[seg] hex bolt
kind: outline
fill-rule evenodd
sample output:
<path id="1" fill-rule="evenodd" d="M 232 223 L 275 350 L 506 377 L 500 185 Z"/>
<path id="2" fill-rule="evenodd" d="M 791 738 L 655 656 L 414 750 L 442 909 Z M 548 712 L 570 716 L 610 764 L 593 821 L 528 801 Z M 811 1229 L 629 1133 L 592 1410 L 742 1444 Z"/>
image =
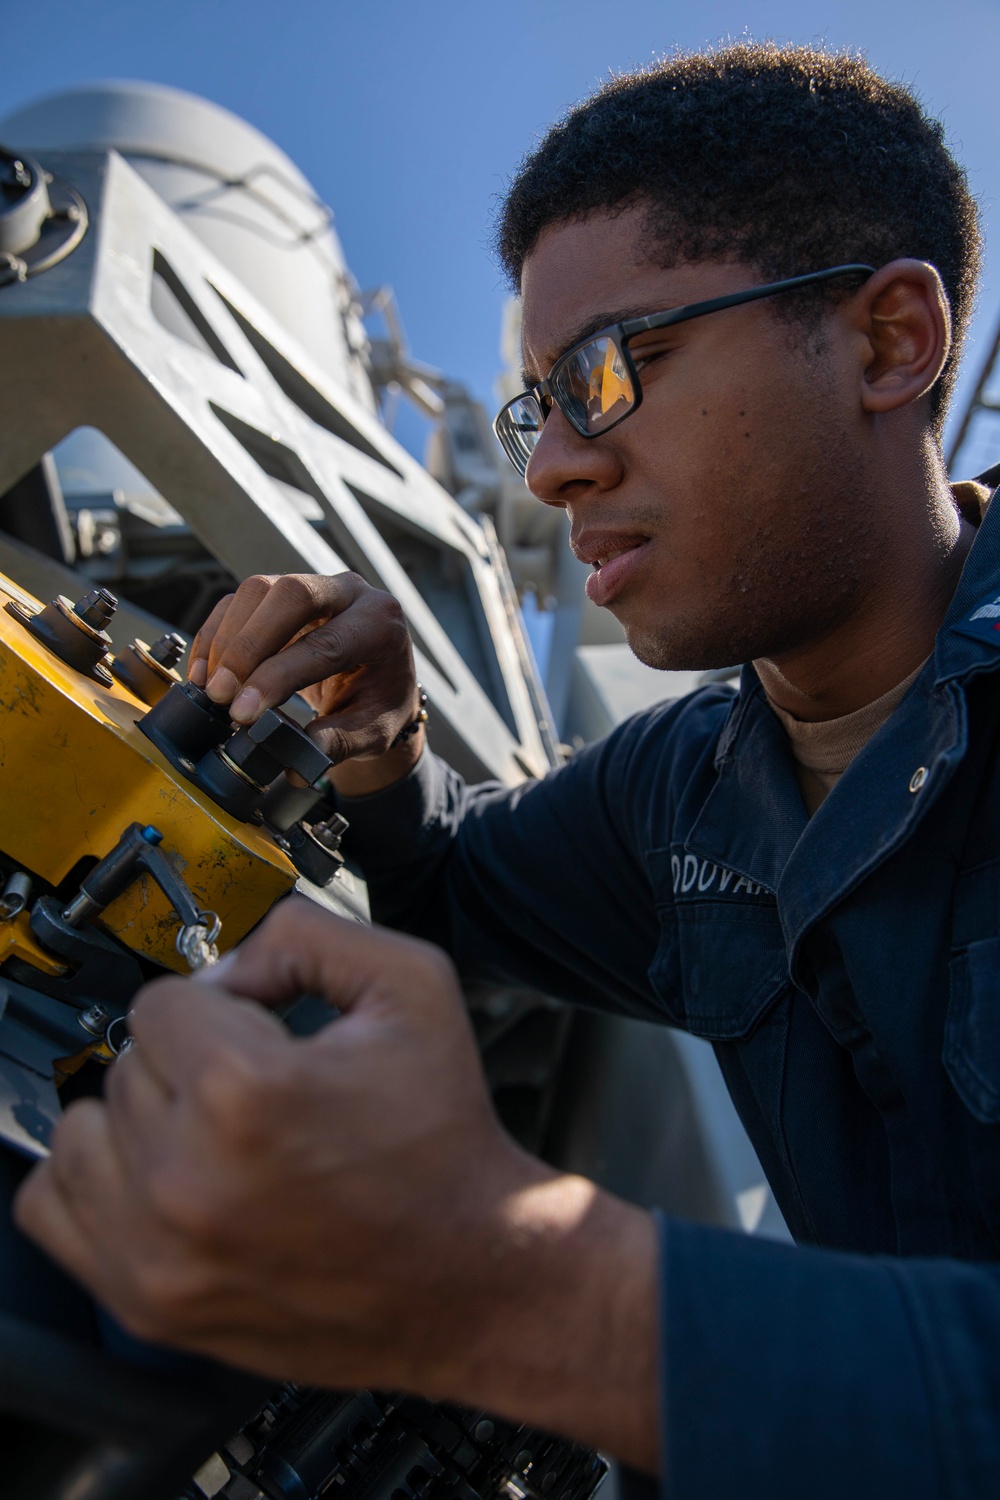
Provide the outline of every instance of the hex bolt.
<path id="1" fill-rule="evenodd" d="M 173 668 L 183 655 L 187 643 L 181 635 L 175 632 L 170 632 L 163 635 L 150 647 L 149 654 L 156 662 L 168 669 Z"/>
<path id="2" fill-rule="evenodd" d="M 78 1015 L 78 1021 L 82 1028 L 95 1036 L 103 1036 L 111 1017 L 110 1013 L 102 1004 L 96 1003 Z"/>
<path id="3" fill-rule="evenodd" d="M 85 595 L 74 604 L 73 610 L 85 624 L 97 631 L 103 630 L 115 614 L 118 602 L 116 596 L 107 589 L 98 588 Z"/>

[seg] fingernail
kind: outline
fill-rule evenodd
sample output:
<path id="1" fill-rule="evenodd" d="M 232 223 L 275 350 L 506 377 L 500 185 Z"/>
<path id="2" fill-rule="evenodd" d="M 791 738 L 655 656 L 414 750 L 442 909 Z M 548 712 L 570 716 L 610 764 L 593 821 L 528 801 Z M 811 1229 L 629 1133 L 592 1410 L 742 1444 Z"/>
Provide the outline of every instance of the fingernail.
<path id="1" fill-rule="evenodd" d="M 251 722 L 257 718 L 260 712 L 261 700 L 259 692 L 251 687 L 241 691 L 230 706 L 230 715 L 233 720 L 239 722 Z"/>
<path id="2" fill-rule="evenodd" d="M 189 682 L 200 688 L 204 688 L 207 680 L 208 670 L 208 664 L 207 659 L 199 657 L 191 660 L 189 663 L 187 676 Z"/>
<path id="3" fill-rule="evenodd" d="M 206 691 L 213 700 L 220 703 L 229 703 L 237 692 L 239 684 L 234 674 L 229 669 L 218 668 L 207 682 Z"/>

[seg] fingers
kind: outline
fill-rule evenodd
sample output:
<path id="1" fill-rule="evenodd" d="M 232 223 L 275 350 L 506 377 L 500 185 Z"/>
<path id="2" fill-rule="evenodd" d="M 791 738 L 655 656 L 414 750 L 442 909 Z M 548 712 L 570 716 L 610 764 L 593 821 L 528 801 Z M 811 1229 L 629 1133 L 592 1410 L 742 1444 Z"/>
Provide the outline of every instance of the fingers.
<path id="1" fill-rule="evenodd" d="M 27 1178 L 14 1198 L 13 1215 L 17 1226 L 86 1287 L 132 1332 L 159 1342 L 169 1339 L 190 1309 L 197 1313 L 200 1331 L 207 1334 L 219 1307 L 213 1283 L 205 1297 L 208 1266 L 192 1252 L 192 1237 L 174 1211 L 176 1194 L 168 1194 L 164 1207 L 162 1189 L 157 1189 L 159 1158 L 137 1150 L 132 1170 L 116 1153 L 111 1108 L 91 1099 L 72 1104 L 55 1131 L 52 1156 Z M 186 1161 L 172 1138 L 159 1144 L 182 1165 L 185 1185 L 205 1158 L 205 1144 Z M 143 1134 L 142 1121 L 125 1120 Z"/>
<path id="2" fill-rule="evenodd" d="M 455 971 L 446 956 L 432 945 L 378 928 L 370 928 L 339 918 L 304 899 L 285 899 L 230 957 L 223 980 L 228 991 L 268 1004 L 280 1004 L 304 994 L 318 994 L 343 1013 L 376 1003 L 388 996 L 403 997 L 410 1008 L 454 1006 L 462 1009 Z"/>
<path id="3" fill-rule="evenodd" d="M 369 588 L 353 574 L 334 580 L 319 580 L 328 586 L 318 598 L 329 608 L 323 623 L 291 640 L 290 626 L 306 612 L 303 604 L 295 613 L 278 598 L 279 582 L 219 659 L 219 664 L 208 688 L 214 697 L 218 677 L 228 692 L 227 669 L 240 678 L 243 687 L 229 708 L 235 722 L 251 722 L 266 708 L 280 704 L 299 689 L 371 664 L 384 663 L 387 669 L 383 683 L 376 685 L 376 695 L 390 697 L 412 701 L 412 647 L 401 608 L 391 596 Z M 368 718 L 383 704 L 368 703 Z"/>
<path id="4" fill-rule="evenodd" d="M 154 1059 L 145 1057 L 134 1045 L 109 1068 L 105 1079 L 104 1098 L 108 1111 L 109 1133 L 126 1171 L 140 1178 L 147 1173 L 151 1161 L 163 1156 L 170 1148 L 177 1098 L 176 1088 L 156 1069 Z"/>
<path id="5" fill-rule="evenodd" d="M 265 709 L 282 703 L 295 691 L 338 675 L 345 680 L 335 696 L 336 719 L 325 718 L 310 730 L 335 761 L 360 752 L 383 751 L 411 714 L 416 692 L 410 637 L 400 616 L 381 605 L 389 597 L 370 591 L 340 614 L 263 661 L 250 675 L 229 711 L 236 722 L 249 722 Z M 358 675 L 357 669 L 374 662 L 383 665 L 380 673 Z"/>
<path id="6" fill-rule="evenodd" d="M 310 686 L 337 673 L 350 670 L 359 664 L 357 650 L 360 645 L 362 652 L 380 649 L 380 641 L 363 642 L 359 640 L 360 632 L 346 624 L 346 614 L 305 634 L 292 644 L 269 651 L 255 642 L 253 654 L 262 658 L 246 679 L 238 696 L 231 704 L 230 711 L 235 722 L 251 722 L 265 709 L 283 702 L 301 687 Z M 226 669 L 223 665 L 212 679 L 213 684 Z M 245 636 L 239 644 L 242 649 L 245 644 Z"/>
<path id="7" fill-rule="evenodd" d="M 207 682 L 209 658 L 213 641 L 224 618 L 235 598 L 234 594 L 229 594 L 218 602 L 207 619 L 196 634 L 190 648 L 187 675 L 189 680 L 199 687 L 204 688 Z"/>
<path id="8" fill-rule="evenodd" d="M 287 647 L 303 630 L 345 610 L 368 587 L 358 575 L 349 573 L 330 578 L 317 575 L 255 576 L 246 580 L 233 595 L 220 602 L 199 632 L 192 649 L 190 675 L 193 681 L 204 673 L 208 694 L 219 703 L 233 703 L 255 668 Z M 238 722 L 252 722 L 264 708 L 285 700 L 298 687 L 317 680 L 313 677 L 294 682 L 287 673 L 284 679 L 293 683 L 278 696 L 241 705 Z M 204 668 L 193 665 L 204 661 Z M 330 675 L 330 666 L 323 675 Z"/>
<path id="9" fill-rule="evenodd" d="M 221 661 L 230 643 L 246 629 L 268 597 L 275 579 L 263 576 L 253 576 L 245 581 L 230 599 L 229 605 L 219 620 L 210 643 L 207 669 L 209 682 L 219 670 Z"/>
<path id="10" fill-rule="evenodd" d="M 259 1061 L 292 1044 L 278 1020 L 257 1006 L 240 1003 L 229 990 L 197 980 L 166 978 L 147 986 L 137 995 L 130 1017 L 130 1030 L 136 1046 L 111 1069 L 121 1104 L 148 1104 L 154 1120 L 164 1117 L 151 1089 L 154 1082 L 164 1095 L 188 1095 L 204 1083 L 207 1090 L 217 1083 L 221 1091 L 224 1078 L 259 1065 Z M 145 1076 L 129 1080 L 132 1063 L 150 1075 L 148 1088 Z"/>
<path id="11" fill-rule="evenodd" d="M 33 1171 L 16 1194 L 13 1206 L 14 1222 L 78 1279 L 93 1287 L 100 1285 L 102 1266 L 94 1231 L 108 1226 L 94 1222 L 98 1203 L 106 1203 L 116 1192 L 120 1178 L 116 1156 L 109 1138 L 106 1108 L 95 1100 L 82 1100 L 71 1106 L 57 1126 L 53 1141 L 53 1155 Z"/>
<path id="12" fill-rule="evenodd" d="M 283 703 L 295 692 L 305 690 L 320 717 L 309 731 L 333 762 L 383 756 L 412 715 L 416 689 L 412 644 L 403 611 L 395 598 L 368 585 L 357 574 L 347 573 L 330 578 L 316 575 L 256 576 L 218 604 L 195 638 L 188 678 L 205 689 L 215 701 L 228 704 L 232 719 L 239 724 L 252 724 L 264 710 Z"/>
<path id="13" fill-rule="evenodd" d="M 239 1003 L 243 998 L 274 1006 L 306 994 L 319 994 L 341 1012 L 404 1002 L 407 1014 L 415 1019 L 450 1011 L 465 1020 L 455 973 L 446 955 L 427 943 L 341 919 L 306 900 L 285 900 L 227 960 L 217 983 L 173 978 L 159 979 L 138 994 L 129 1021 L 136 1047 L 111 1068 L 108 1102 L 115 1132 L 120 1119 L 143 1137 L 118 1146 L 125 1161 L 159 1133 L 169 1135 L 169 1121 L 175 1094 L 187 1098 L 200 1089 L 221 1099 L 230 1083 L 239 1088 L 255 1077 L 272 1076 L 288 1050 L 296 1046 L 277 1019 L 258 1006 Z"/>
<path id="14" fill-rule="evenodd" d="M 82 1281 L 87 1282 L 94 1269 L 95 1254 L 89 1241 L 83 1233 L 68 1203 L 56 1185 L 51 1162 L 47 1160 L 36 1167 L 21 1186 L 15 1196 L 12 1211 L 14 1222 L 23 1233 L 35 1241 L 55 1260 Z"/>

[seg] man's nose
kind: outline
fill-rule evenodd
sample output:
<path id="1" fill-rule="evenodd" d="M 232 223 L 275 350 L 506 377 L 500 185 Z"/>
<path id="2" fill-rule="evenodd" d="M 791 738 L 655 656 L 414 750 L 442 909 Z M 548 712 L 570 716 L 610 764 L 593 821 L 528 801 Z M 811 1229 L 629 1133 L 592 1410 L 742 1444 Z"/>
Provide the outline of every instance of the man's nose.
<path id="1" fill-rule="evenodd" d="M 585 438 L 575 430 L 558 408 L 553 408 L 547 418 L 530 457 L 525 477 L 526 484 L 533 495 L 544 503 L 563 508 L 590 489 L 603 490 L 614 488 L 621 478 L 621 465 L 614 445 L 603 438 Z"/>

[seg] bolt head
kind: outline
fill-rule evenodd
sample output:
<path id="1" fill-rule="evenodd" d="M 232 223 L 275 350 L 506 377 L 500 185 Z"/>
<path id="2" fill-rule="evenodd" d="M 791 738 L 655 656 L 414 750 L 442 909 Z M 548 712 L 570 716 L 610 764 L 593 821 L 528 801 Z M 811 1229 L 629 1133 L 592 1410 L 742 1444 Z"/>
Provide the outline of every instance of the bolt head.
<path id="1" fill-rule="evenodd" d="M 98 588 L 85 595 L 73 605 L 73 610 L 87 625 L 96 630 L 102 630 L 114 616 L 118 601 L 115 595 L 105 588 Z"/>
<path id="2" fill-rule="evenodd" d="M 338 850 L 343 836 L 349 826 L 348 820 L 341 814 L 335 813 L 328 820 L 312 825 L 312 834 L 326 849 L 333 851 Z"/>
<path id="3" fill-rule="evenodd" d="M 110 1013 L 102 1004 L 96 1003 L 78 1015 L 78 1020 L 81 1027 L 93 1035 L 98 1036 L 103 1034 L 110 1019 Z"/>
<path id="4" fill-rule="evenodd" d="M 150 656 L 161 665 L 167 668 L 173 668 L 180 659 L 186 647 L 186 643 L 183 637 L 174 631 L 163 635 L 150 647 Z"/>

